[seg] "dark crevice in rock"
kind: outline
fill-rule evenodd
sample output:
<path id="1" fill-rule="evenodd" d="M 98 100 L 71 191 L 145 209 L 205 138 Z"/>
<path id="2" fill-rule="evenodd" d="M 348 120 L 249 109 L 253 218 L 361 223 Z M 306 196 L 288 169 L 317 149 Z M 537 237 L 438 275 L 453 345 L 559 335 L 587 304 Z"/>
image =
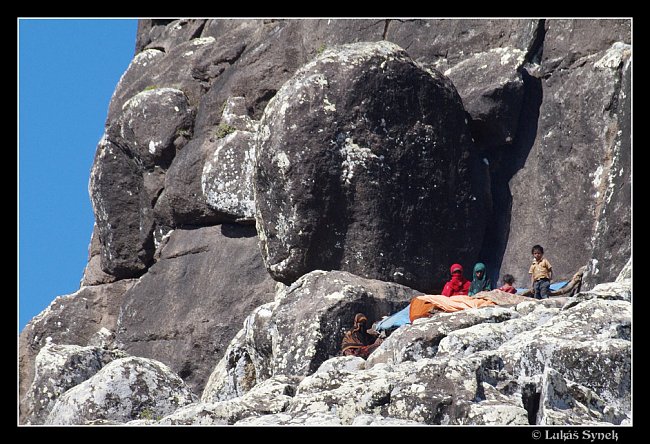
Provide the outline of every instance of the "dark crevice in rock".
<path id="1" fill-rule="evenodd" d="M 493 209 L 491 222 L 487 226 L 480 256 L 487 267 L 488 273 L 493 283 L 497 284 L 500 273 L 500 269 L 508 240 L 510 229 L 512 206 L 512 196 L 509 183 L 513 176 L 523 167 L 535 141 L 543 95 L 541 80 L 530 75 L 522 65 L 519 69 L 524 85 L 524 94 L 516 133 L 512 145 L 503 145 L 487 151 L 483 157 L 489 162 L 490 180 L 490 187 Z M 540 63 L 543 53 L 545 34 L 545 19 L 540 19 L 537 24 L 534 38 L 525 56 L 525 63 Z M 476 128 L 476 123 L 472 121 L 472 133 L 480 137 L 480 128 Z"/>
<path id="2" fill-rule="evenodd" d="M 475 394 L 474 402 L 480 402 L 487 399 L 486 398 L 485 391 L 483 385 L 479 379 L 477 382 L 477 388 Z"/>
<path id="3" fill-rule="evenodd" d="M 489 163 L 493 212 L 492 220 L 487 226 L 480 256 L 487 267 L 488 272 L 493 284 L 497 282 L 510 231 L 512 204 L 512 196 L 509 183 L 513 176 L 524 166 L 535 141 L 543 95 L 541 80 L 530 75 L 525 69 L 520 69 L 524 85 L 524 95 L 516 134 L 512 144 L 498 147 L 486 153 L 485 157 Z"/>
<path id="4" fill-rule="evenodd" d="M 537 386 L 533 383 L 527 383 L 522 388 L 522 403 L 524 408 L 528 413 L 528 421 L 530 425 L 536 425 L 536 419 L 539 408 L 541 393 L 537 390 Z"/>
<path id="5" fill-rule="evenodd" d="M 384 28 L 382 36 L 382 40 L 386 40 L 387 35 L 389 26 L 391 20 L 390 19 L 386 19 L 384 24 Z"/>
<path id="6" fill-rule="evenodd" d="M 207 21 L 208 20 L 203 20 L 202 22 L 196 30 L 190 35 L 189 40 L 195 39 L 196 38 L 200 38 L 203 31 L 206 25 Z"/>
<path id="7" fill-rule="evenodd" d="M 269 101 L 274 97 L 278 90 L 273 89 L 269 89 L 264 91 L 257 97 L 252 105 L 247 108 L 248 116 L 255 120 L 259 120 L 260 119 L 265 108 Z"/>
<path id="8" fill-rule="evenodd" d="M 385 395 L 375 400 L 370 404 L 369 408 L 374 408 L 389 405 L 391 401 L 391 394 L 389 390 Z"/>
<path id="9" fill-rule="evenodd" d="M 374 21 L 368 25 L 359 27 L 358 31 L 361 32 L 365 31 L 383 22 L 391 21 L 389 20 L 377 20 L 375 21 Z M 385 30 L 387 26 L 385 23 L 385 28 Z"/>
<path id="10" fill-rule="evenodd" d="M 178 373 L 178 375 L 181 379 L 185 380 L 189 378 L 194 372 L 194 370 L 191 365 L 190 362 L 185 362 L 183 366 Z"/>
<path id="11" fill-rule="evenodd" d="M 219 61 L 224 61 L 230 64 L 231 65 L 235 64 L 241 57 L 247 47 L 244 43 L 242 45 L 238 47 L 235 53 L 230 57 L 228 57 Z"/>
<path id="12" fill-rule="evenodd" d="M 543 49 L 545 36 L 546 32 L 545 27 L 545 19 L 540 19 L 538 22 L 534 35 L 535 35 L 533 40 L 524 58 L 524 63 L 529 63 L 540 64 L 543 54 Z"/>
<path id="13" fill-rule="evenodd" d="M 248 225 L 231 224 L 225 223 L 221 225 L 221 234 L 229 238 L 257 237 L 257 232 L 254 225 L 246 224 Z"/>
<path id="14" fill-rule="evenodd" d="M 176 18 L 171 18 L 173 19 L 152 19 L 151 22 L 152 27 L 155 26 L 165 26 L 177 20 Z"/>
<path id="15" fill-rule="evenodd" d="M 166 53 L 165 48 L 161 46 L 152 46 L 147 48 L 147 49 L 151 49 L 161 51 L 161 52 Z"/>
<path id="16" fill-rule="evenodd" d="M 605 106 L 604 110 L 609 112 L 610 116 L 617 114 L 619 110 L 619 103 L 620 93 L 623 83 L 624 69 L 625 63 L 626 62 L 622 61 L 617 68 L 617 72 L 616 79 L 614 83 L 614 90 L 609 103 Z"/>

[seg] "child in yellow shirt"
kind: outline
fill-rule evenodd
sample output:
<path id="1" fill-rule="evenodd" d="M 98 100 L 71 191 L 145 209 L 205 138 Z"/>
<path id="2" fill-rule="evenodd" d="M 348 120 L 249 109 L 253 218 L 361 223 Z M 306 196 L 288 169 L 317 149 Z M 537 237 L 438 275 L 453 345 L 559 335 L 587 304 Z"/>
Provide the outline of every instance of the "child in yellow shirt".
<path id="1" fill-rule="evenodd" d="M 532 246 L 532 254 L 534 258 L 533 262 L 529 270 L 529 274 L 531 275 L 531 291 L 533 292 L 536 299 L 545 299 L 549 297 L 549 289 L 552 278 L 552 267 L 549 261 L 543 257 L 544 251 L 543 247 L 539 245 Z"/>

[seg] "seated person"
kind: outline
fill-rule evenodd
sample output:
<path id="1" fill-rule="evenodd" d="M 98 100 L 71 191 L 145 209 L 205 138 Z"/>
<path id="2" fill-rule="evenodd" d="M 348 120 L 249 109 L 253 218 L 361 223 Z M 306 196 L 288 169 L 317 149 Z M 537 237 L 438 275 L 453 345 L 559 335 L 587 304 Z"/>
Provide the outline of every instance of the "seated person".
<path id="1" fill-rule="evenodd" d="M 353 328 L 345 333 L 342 342 L 342 354 L 345 356 L 355 356 L 367 359 L 368 357 L 383 341 L 382 339 L 368 332 L 367 321 L 368 323 L 367 317 L 361 313 L 355 315 Z"/>
<path id="2" fill-rule="evenodd" d="M 516 294 L 517 290 L 516 289 L 513 285 L 515 281 L 515 280 L 513 276 L 509 274 L 504 274 L 503 279 L 504 285 L 497 290 L 507 292 L 512 294 Z"/>
<path id="3" fill-rule="evenodd" d="M 473 279 L 471 283 L 469 288 L 468 295 L 471 296 L 476 294 L 482 291 L 490 291 L 492 288 L 490 279 L 486 275 L 486 267 L 483 263 L 479 262 L 474 267 L 474 272 Z"/>
<path id="4" fill-rule="evenodd" d="M 448 297 L 452 296 L 461 295 L 467 295 L 470 287 L 470 281 L 469 281 L 463 277 L 463 267 L 459 264 L 453 264 L 450 268 L 451 275 L 451 279 L 446 283 L 443 289 L 441 294 Z"/>

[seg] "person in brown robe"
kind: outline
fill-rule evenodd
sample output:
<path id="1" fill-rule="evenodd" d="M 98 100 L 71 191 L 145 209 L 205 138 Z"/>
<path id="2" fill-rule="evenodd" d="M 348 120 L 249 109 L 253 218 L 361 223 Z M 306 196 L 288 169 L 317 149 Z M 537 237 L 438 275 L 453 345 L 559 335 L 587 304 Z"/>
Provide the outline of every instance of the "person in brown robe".
<path id="1" fill-rule="evenodd" d="M 342 342 L 342 354 L 345 356 L 355 356 L 367 359 L 370 354 L 384 341 L 375 335 L 368 332 L 367 317 L 362 313 L 356 313 L 354 320 L 354 325 L 352 329 L 345 332 Z"/>

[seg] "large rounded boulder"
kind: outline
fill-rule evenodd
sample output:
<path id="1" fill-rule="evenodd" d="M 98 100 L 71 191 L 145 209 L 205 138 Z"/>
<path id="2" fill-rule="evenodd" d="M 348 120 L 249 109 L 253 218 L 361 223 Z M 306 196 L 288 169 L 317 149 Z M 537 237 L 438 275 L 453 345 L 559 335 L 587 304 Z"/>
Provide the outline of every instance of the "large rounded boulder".
<path id="1" fill-rule="evenodd" d="M 263 258 L 270 273 L 277 280 L 290 284 L 311 269 L 344 270 L 364 277 L 401 283 L 423 291 L 438 291 L 452 262 L 469 263 L 476 260 L 482 243 L 487 207 L 486 189 L 482 185 L 486 167 L 474 158 L 466 114 L 459 96 L 451 82 L 436 71 L 426 72 L 397 45 L 383 41 L 375 43 L 357 43 L 330 48 L 302 67 L 281 88 L 265 109 L 257 139 L 255 182 L 256 220 Z"/>

